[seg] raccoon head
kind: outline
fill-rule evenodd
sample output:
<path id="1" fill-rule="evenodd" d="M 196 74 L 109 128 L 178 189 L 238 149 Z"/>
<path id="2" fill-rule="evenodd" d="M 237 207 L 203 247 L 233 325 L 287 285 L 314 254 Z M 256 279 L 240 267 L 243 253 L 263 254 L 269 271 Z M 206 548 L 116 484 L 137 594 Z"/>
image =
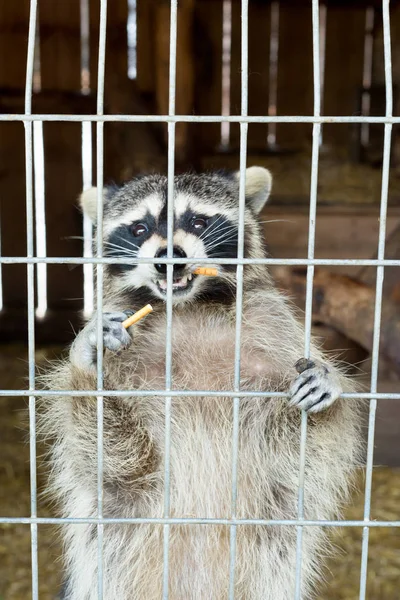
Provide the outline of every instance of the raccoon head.
<path id="1" fill-rule="evenodd" d="M 219 267 L 219 276 L 211 278 L 193 274 L 195 267 L 202 265 L 202 258 L 213 258 L 217 267 L 219 258 L 237 258 L 239 210 L 239 173 L 212 173 L 199 175 L 189 174 L 175 176 L 174 184 L 173 257 L 185 260 L 173 266 L 173 302 L 177 303 L 199 298 L 216 299 L 227 286 L 232 289 L 236 265 L 223 265 Z M 168 182 L 166 176 L 150 175 L 136 178 L 119 188 L 104 188 L 103 228 L 104 255 L 109 257 L 150 258 L 167 258 L 167 202 Z M 110 265 L 105 268 L 105 276 L 109 277 L 108 284 L 117 293 L 141 296 L 142 300 L 166 299 L 167 287 L 167 264 L 157 263 L 121 264 Z M 269 171 L 261 167 L 251 167 L 246 170 L 244 236 L 244 256 L 258 258 L 265 255 L 264 247 L 258 215 L 269 197 L 272 181 Z M 95 224 L 97 209 L 97 191 L 93 188 L 81 194 L 81 204 L 85 212 Z"/>

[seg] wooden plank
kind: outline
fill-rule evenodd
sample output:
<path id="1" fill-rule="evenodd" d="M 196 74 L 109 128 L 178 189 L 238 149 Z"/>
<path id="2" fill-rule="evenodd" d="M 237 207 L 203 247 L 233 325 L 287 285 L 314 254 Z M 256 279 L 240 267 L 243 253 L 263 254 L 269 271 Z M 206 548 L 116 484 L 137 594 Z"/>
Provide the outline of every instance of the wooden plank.
<path id="1" fill-rule="evenodd" d="M 69 237 L 82 235 L 81 218 L 76 206 L 76 200 L 82 186 L 81 163 L 81 125 L 77 123 L 44 123 L 43 128 L 45 168 L 46 238 L 48 256 L 81 256 L 81 242 Z M 57 92 L 74 92 L 79 94 L 81 86 L 80 6 L 78 1 L 56 3 L 51 0 L 42 0 L 39 12 L 40 38 L 41 78 L 42 89 Z M 82 297 L 82 268 L 69 269 L 63 265 L 50 265 L 48 269 L 48 305 L 50 310 L 63 307 L 80 309 L 82 300 L 71 300 Z M 72 107 L 66 103 L 59 107 L 69 113 Z"/>
<path id="2" fill-rule="evenodd" d="M 315 258 L 330 258 L 334 259 L 357 258 L 366 259 L 371 258 L 376 250 L 379 230 L 378 209 L 365 212 L 364 207 L 356 208 L 346 211 L 338 207 L 334 208 L 320 207 L 317 215 L 315 253 Z M 267 205 L 262 214 L 262 218 L 266 220 L 264 228 L 267 243 L 272 255 L 278 258 L 303 258 L 307 257 L 308 231 L 308 217 L 307 210 L 301 211 L 294 207 L 280 207 Z M 400 223 L 400 211 L 390 211 L 387 222 L 387 235 L 389 236 Z M 338 272 L 355 276 L 360 267 L 334 267 Z"/>
<path id="3" fill-rule="evenodd" d="M 41 0 L 39 13 L 40 35 L 40 53 L 42 89 L 73 90 L 80 91 L 81 68 L 80 63 L 81 59 L 80 38 L 80 11 L 79 2 L 55 2 L 51 0 Z"/>
<path id="4" fill-rule="evenodd" d="M 25 155 L 24 128 L 21 123 L 9 123 L 1 122 L 0 127 L 0 181 L 2 254 L 10 256 L 26 256 L 26 228 Z M 12 89 L 22 94 L 25 86 L 29 12 L 29 0 L 21 0 L 21 2 L 0 2 L 0 86 L 4 89 Z M 3 265 L 2 270 L 3 294 L 5 306 L 26 306 L 26 265 Z M 21 102 L 14 112 L 24 112 L 24 106 Z"/>
<path id="5" fill-rule="evenodd" d="M 138 66 L 137 75 L 137 86 L 140 91 L 146 93 L 155 93 L 154 67 L 154 24 L 153 20 L 154 2 L 151 0 L 137 0 L 137 62 Z"/>
<path id="6" fill-rule="evenodd" d="M 286 4 L 281 7 L 280 14 L 280 37 L 278 67 L 278 91 L 277 114 L 282 115 L 311 115 L 313 111 L 313 96 L 312 37 L 311 8 L 288 6 Z M 278 124 L 277 129 L 277 141 L 278 145 L 295 147 L 302 146 L 311 139 L 311 127 L 307 124 Z"/>
<path id="7" fill-rule="evenodd" d="M 325 81 L 323 114 L 332 115 L 351 115 L 357 110 L 359 89 L 362 83 L 364 45 L 365 11 L 360 9 L 348 10 L 344 8 L 332 8 L 327 11 L 326 48 Z M 329 144 L 350 146 L 351 125 L 347 124 L 324 126 L 324 141 Z M 352 33 L 347 35 L 342 34 L 347 31 Z"/>
<path id="8" fill-rule="evenodd" d="M 25 87 L 28 32 L 30 1 L 28 0 L 22 0 L 18 2 L 9 2 L 5 1 L 0 3 L 0 87 L 6 87 L 10 88 L 21 89 Z"/>
<path id="9" fill-rule="evenodd" d="M 0 186 L 1 208 L 1 251 L 3 256 L 26 256 L 26 205 L 24 134 L 24 126 L 19 123 L 0 123 Z M 26 292 L 26 283 L 27 271 L 25 265 L 3 265 L 2 270 L 3 294 L 5 307 L 21 307 L 26 306 L 27 299 Z"/>
<path id="10" fill-rule="evenodd" d="M 176 87 L 176 114 L 191 114 L 194 109 L 193 103 L 194 81 L 194 60 L 192 43 L 193 21 L 193 0 L 184 0 L 178 4 L 177 27 L 177 54 Z M 160 1 L 155 5 L 155 58 L 157 110 L 159 114 L 168 114 L 169 98 L 169 61 L 170 39 L 169 33 L 170 13 L 170 2 Z M 189 132 L 191 127 L 186 123 L 180 123 L 176 128 L 175 156 L 178 164 L 185 160 L 190 144 Z M 167 130 L 164 126 L 164 139 L 167 140 Z"/>
<path id="11" fill-rule="evenodd" d="M 194 111 L 194 66 L 195 62 L 193 38 L 194 0 L 181 0 L 178 4 L 177 35 L 177 56 L 176 89 L 176 110 L 178 114 L 191 115 Z M 194 149 L 191 133 L 194 127 L 191 123 L 181 123 L 176 125 L 176 161 L 184 171 L 191 162 L 191 157 Z"/>
<path id="12" fill-rule="evenodd" d="M 207 4 L 199 2 L 195 3 L 194 21 L 195 25 L 194 35 L 196 60 L 195 65 L 195 84 L 194 107 L 195 113 L 201 115 L 221 115 L 222 70 L 222 0 L 214 0 Z M 198 155 L 194 157 L 196 161 L 196 166 L 201 168 L 199 158 L 205 154 L 216 150 L 220 143 L 220 135 L 221 127 L 219 123 L 201 123 L 194 126 L 193 130 L 195 145 L 198 150 Z"/>
<path id="13" fill-rule="evenodd" d="M 268 115 L 269 73 L 270 16 L 270 6 L 250 3 L 249 8 L 249 44 L 248 48 L 249 52 L 248 107 L 250 115 Z M 266 149 L 268 128 L 266 124 L 252 124 L 249 126 L 248 139 L 248 145 L 249 149 Z"/>

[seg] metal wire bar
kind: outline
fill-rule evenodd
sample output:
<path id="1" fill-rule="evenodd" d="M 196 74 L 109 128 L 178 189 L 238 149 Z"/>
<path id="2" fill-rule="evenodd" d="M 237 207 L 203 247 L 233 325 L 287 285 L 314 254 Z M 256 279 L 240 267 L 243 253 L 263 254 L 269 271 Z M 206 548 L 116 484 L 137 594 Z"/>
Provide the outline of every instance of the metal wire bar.
<path id="1" fill-rule="evenodd" d="M 318 172 L 319 148 L 321 137 L 321 123 L 314 123 L 313 127 L 311 176 L 308 245 L 308 259 L 313 259 L 315 250 L 315 238 Z M 320 34 L 319 0 L 312 0 L 313 62 L 314 108 L 314 115 L 319 117 L 321 110 L 320 52 L 319 48 Z M 303 410 L 301 414 L 300 449 L 298 505 L 298 517 L 300 521 L 304 518 L 304 486 L 306 455 L 307 425 L 307 413 Z M 307 270 L 306 297 L 305 306 L 305 328 L 304 355 L 308 358 L 310 354 L 312 319 L 312 308 L 314 265 L 308 265 Z M 295 600 L 301 600 L 301 571 L 302 555 L 303 529 L 300 525 L 297 530 L 296 565 L 295 590 L 294 596 Z"/>
<path id="2" fill-rule="evenodd" d="M 245 175 L 247 147 L 247 134 L 248 124 L 241 124 L 240 155 L 240 173 L 239 196 L 239 215 L 238 238 L 238 257 L 243 257 L 244 247 L 244 218 L 245 196 Z M 234 387 L 236 393 L 240 391 L 241 335 L 242 312 L 243 300 L 243 265 L 238 265 L 236 276 L 237 281 L 236 288 L 236 307 L 235 350 L 234 379 Z M 236 395 L 233 399 L 232 447 L 232 471 L 231 494 L 231 517 L 235 519 L 237 511 L 238 462 L 239 442 L 239 423 L 240 397 Z M 229 595 L 230 600 L 234 600 L 234 595 L 236 551 L 236 528 L 233 524 L 230 531 L 230 552 Z M 244 20 L 242 16 L 242 24 Z"/>
<path id="3" fill-rule="evenodd" d="M 96 225 L 97 229 L 96 242 L 96 257 L 100 259 L 103 255 L 103 178 L 104 144 L 104 123 L 98 122 L 96 128 L 97 189 L 97 214 Z M 107 8 L 107 0 L 100 0 L 100 18 L 97 87 L 97 115 L 104 115 L 104 89 L 105 67 Z M 98 391 L 102 391 L 104 383 L 103 378 L 103 265 L 97 262 L 97 387 Z M 99 520 L 103 517 L 103 469 L 104 465 L 103 446 L 103 435 L 104 429 L 103 424 L 104 416 L 103 395 L 97 395 L 97 402 L 97 507 Z M 104 534 L 103 523 L 98 523 L 97 528 L 97 537 L 98 545 L 97 549 L 98 567 L 98 600 L 102 600 L 104 593 L 103 562 L 103 542 Z"/>
<path id="4" fill-rule="evenodd" d="M 296 519 L 290 520 L 279 519 L 275 520 L 251 519 L 196 518 L 144 518 L 140 517 L 124 518 L 56 518 L 46 517 L 42 518 L 16 517 L 0 517 L 0 524 L 74 524 L 78 525 L 83 524 L 170 524 L 197 525 L 222 525 L 229 526 L 233 524 L 236 526 L 256 525 L 261 526 L 291 526 L 296 527 L 300 525 L 306 527 L 365 527 L 365 521 L 361 520 L 300 520 Z M 378 521 L 370 521 L 367 526 L 369 528 L 377 528 L 400 527 L 400 520 L 396 521 Z"/>
<path id="5" fill-rule="evenodd" d="M 45 199 L 45 164 L 44 151 L 43 122 L 33 122 L 33 155 L 34 177 L 34 193 L 36 254 L 40 256 L 46 256 L 46 222 Z M 47 309 L 47 265 L 38 263 L 36 271 L 36 285 L 37 297 L 36 316 L 41 319 L 45 316 Z M 40 48 L 39 17 L 37 13 L 35 32 L 34 64 L 32 78 L 33 92 L 38 94 L 41 90 L 41 71 Z"/>
<path id="6" fill-rule="evenodd" d="M 229 390 L 225 391 L 199 390 L 149 390 L 52 390 L 13 390 L 0 390 L 0 396 L 25 397 L 30 395 L 42 397 L 67 396 L 88 397 L 95 397 L 98 395 L 114 397 L 163 397 L 167 396 L 176 397 L 225 397 L 262 398 L 287 398 L 289 393 L 281 392 L 273 392 L 239 391 Z M 376 393 L 366 392 L 364 393 L 342 393 L 339 398 L 352 399 L 371 399 L 400 400 L 400 392 L 396 393 Z"/>
<path id="7" fill-rule="evenodd" d="M 31 121 L 25 124 L 25 152 L 26 174 L 26 215 L 27 237 L 27 257 L 34 257 L 34 217 L 33 194 L 33 134 Z M 29 391 L 35 391 L 35 311 L 34 272 L 34 264 L 27 264 L 27 293 L 28 315 L 28 353 L 29 375 Z M 37 518 L 37 484 L 36 461 L 36 402 L 34 394 L 29 396 L 29 424 L 30 446 L 30 496 L 31 518 Z M 37 0 L 31 0 L 30 7 L 27 55 L 27 64 L 25 88 L 25 113 L 30 115 L 32 107 L 32 96 L 37 9 Z M 32 579 L 32 600 L 38 600 L 38 532 L 36 523 L 31 522 L 31 557 Z"/>
<path id="8" fill-rule="evenodd" d="M 380 215 L 378 248 L 377 257 L 383 260 L 385 251 L 386 226 L 388 195 L 392 124 L 385 124 L 382 174 L 381 203 Z M 371 375 L 371 393 L 376 393 L 378 380 L 380 335 L 381 324 L 384 266 L 377 266 L 373 341 Z M 367 524 L 370 520 L 371 506 L 372 480 L 375 426 L 377 401 L 374 397 L 370 402 L 369 415 L 365 491 L 364 520 Z M 389 0 L 382 0 L 384 44 L 385 85 L 386 95 L 386 115 L 391 116 L 393 109 L 392 74 L 390 25 Z M 366 525 L 363 530 L 360 581 L 360 600 L 365 600 L 366 595 L 369 540 L 369 529 Z"/>
<path id="9" fill-rule="evenodd" d="M 85 95 L 89 94 L 91 90 L 90 85 L 90 25 L 89 0 L 80 0 L 80 16 L 81 68 L 81 93 Z M 85 191 L 92 186 L 92 123 L 86 121 L 82 123 L 82 140 L 81 151 L 82 173 L 82 190 Z M 94 266 L 86 263 L 83 267 L 84 287 L 83 292 L 84 300 L 83 313 L 86 318 L 92 314 L 94 305 Z M 93 257 L 93 252 L 92 242 L 93 240 L 93 223 L 85 213 L 83 216 L 83 257 Z"/>
<path id="10" fill-rule="evenodd" d="M 173 261 L 174 229 L 174 186 L 175 158 L 175 123 L 171 122 L 168 125 L 168 186 L 167 209 L 167 258 Z M 166 320 L 167 321 L 166 338 L 165 392 L 172 389 L 172 321 L 173 317 L 172 306 L 173 282 L 173 263 L 167 263 L 167 270 Z M 175 115 L 176 91 L 176 62 L 177 40 L 177 0 L 171 0 L 170 17 L 170 42 L 169 65 L 169 115 Z M 170 511 L 170 474 L 171 436 L 171 411 L 172 397 L 168 395 L 165 398 L 165 438 L 164 469 L 164 518 L 168 518 Z M 163 530 L 163 600 L 168 600 L 169 594 L 169 547 L 170 535 L 169 524 L 165 523 Z"/>
<path id="11" fill-rule="evenodd" d="M 238 231 L 237 258 L 241 260 L 244 256 L 244 227 L 246 194 L 245 190 L 246 178 L 247 146 L 248 123 L 240 123 L 240 178 L 239 182 Z M 243 275 L 244 265 L 237 264 L 236 273 L 236 296 L 235 317 L 236 321 L 235 336 L 234 386 L 235 392 L 240 390 L 241 337 L 243 297 Z M 242 0 L 241 5 L 241 115 L 246 116 L 248 112 L 248 0 Z M 238 464 L 239 438 L 240 399 L 237 395 L 233 400 L 232 447 L 231 518 L 236 518 L 237 508 Z M 237 535 L 236 527 L 233 523 L 230 528 L 229 588 L 229 599 L 234 600 L 235 594 L 236 539 Z"/>
<path id="12" fill-rule="evenodd" d="M 65 122 L 82 122 L 86 121 L 101 122 L 144 122 L 177 123 L 181 122 L 202 123 L 221 123 L 225 122 L 232 123 L 304 123 L 373 123 L 384 124 L 389 123 L 396 124 L 400 123 L 400 116 L 358 116 L 354 115 L 350 116 L 309 116 L 305 115 L 277 116 L 244 116 L 233 115 L 229 116 L 217 115 L 140 115 L 119 114 L 105 115 L 48 114 L 32 114 L 24 112 L 26 114 L 7 113 L 9 114 L 0 114 L 0 121 L 8 121 L 13 122 L 17 121 L 26 122 L 34 121 Z"/>
<path id="13" fill-rule="evenodd" d="M 240 259 L 226 258 L 219 258 L 216 262 L 216 258 L 201 258 L 202 264 L 206 264 L 233 265 L 247 264 L 260 265 L 281 265 L 348 266 L 400 266 L 400 259 L 314 259 L 266 258 L 254 259 L 246 258 Z M 186 264 L 188 259 L 176 258 L 171 259 L 165 258 L 112 258 L 104 257 L 100 258 L 96 257 L 92 258 L 88 257 L 29 257 L 0 257 L 0 263 L 7 264 L 35 264 L 43 262 L 50 264 Z"/>
<path id="14" fill-rule="evenodd" d="M 33 122 L 34 183 L 35 197 L 35 219 L 36 241 L 36 253 L 41 256 L 46 256 L 46 222 L 45 199 L 45 168 L 44 149 L 43 126 L 43 122 Z M 47 307 L 47 265 L 42 263 L 37 263 L 37 301 L 36 316 L 41 319 L 46 315 Z"/>

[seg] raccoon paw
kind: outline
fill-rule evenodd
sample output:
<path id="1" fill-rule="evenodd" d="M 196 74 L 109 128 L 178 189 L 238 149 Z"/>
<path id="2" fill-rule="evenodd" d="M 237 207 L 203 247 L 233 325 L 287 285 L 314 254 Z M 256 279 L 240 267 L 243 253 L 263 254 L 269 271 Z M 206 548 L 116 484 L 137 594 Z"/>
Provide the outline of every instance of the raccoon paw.
<path id="1" fill-rule="evenodd" d="M 71 363 L 81 369 L 92 369 L 96 367 L 97 359 L 97 316 L 95 315 L 78 335 L 71 347 L 70 356 Z M 132 310 L 123 312 L 106 312 L 102 314 L 103 322 L 103 348 L 111 351 L 117 353 L 128 347 L 132 343 L 132 338 L 122 324 L 125 319 L 132 314 Z"/>
<path id="2" fill-rule="evenodd" d="M 319 412 L 326 409 L 335 402 L 342 392 L 342 389 L 338 378 L 329 366 L 321 362 L 303 358 L 296 363 L 295 367 L 299 374 L 293 382 L 289 391 L 290 397 L 289 402 L 289 406 L 294 406 L 301 410 L 305 410 L 311 413 Z"/>

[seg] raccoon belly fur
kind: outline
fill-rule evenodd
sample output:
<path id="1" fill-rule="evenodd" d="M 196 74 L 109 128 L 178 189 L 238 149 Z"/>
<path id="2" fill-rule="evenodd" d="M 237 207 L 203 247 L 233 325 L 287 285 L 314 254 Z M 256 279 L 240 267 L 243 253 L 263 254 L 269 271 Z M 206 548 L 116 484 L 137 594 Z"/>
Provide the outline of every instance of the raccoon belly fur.
<path id="1" fill-rule="evenodd" d="M 170 517 L 231 519 L 233 399 L 223 394 L 234 387 L 235 312 L 233 308 L 183 305 L 174 309 L 172 339 L 172 388 L 179 390 L 220 390 L 219 397 L 173 397 L 171 410 L 170 487 Z M 164 517 L 165 398 L 153 396 L 129 397 L 104 397 L 104 517 Z M 301 412 L 288 406 L 285 398 L 240 398 L 237 519 L 297 519 L 298 495 Z M 97 517 L 97 422 L 95 397 L 57 397 L 46 399 L 42 428 L 53 440 L 51 490 L 60 503 L 62 517 Z M 276 290 L 245 291 L 241 343 L 241 390 L 286 392 L 295 374 L 293 364 L 303 355 L 304 333 L 286 302 Z M 353 401 L 339 400 L 326 411 L 309 416 L 308 421 L 304 498 L 305 519 L 336 519 L 348 494 L 359 451 L 359 413 Z M 174 600 L 221 600 L 227 598 L 229 586 L 230 525 L 202 525 L 178 524 L 169 526 L 169 599 Z M 103 532 L 104 600 L 156 600 L 163 596 L 163 524 L 106 524 Z M 236 526 L 235 597 L 239 600 L 287 600 L 294 595 L 296 564 L 296 527 L 289 525 L 244 525 Z M 133 345 L 118 357 L 107 351 L 104 358 L 104 389 L 165 389 L 165 314 L 153 315 L 150 327 L 135 326 Z M 97 596 L 97 529 L 95 524 L 63 525 L 67 578 L 66 600 L 95 600 Z M 332 550 L 326 528 L 307 527 L 303 528 L 302 577 L 302 599 L 314 597 L 315 584 L 320 580 L 322 558 Z M 96 376 L 74 368 L 67 360 L 54 368 L 47 383 L 51 389 L 96 389 Z M 323 358 L 340 376 L 344 391 L 353 391 L 353 385 L 327 357 Z M 311 356 L 321 358 L 318 348 L 312 347 Z"/>

